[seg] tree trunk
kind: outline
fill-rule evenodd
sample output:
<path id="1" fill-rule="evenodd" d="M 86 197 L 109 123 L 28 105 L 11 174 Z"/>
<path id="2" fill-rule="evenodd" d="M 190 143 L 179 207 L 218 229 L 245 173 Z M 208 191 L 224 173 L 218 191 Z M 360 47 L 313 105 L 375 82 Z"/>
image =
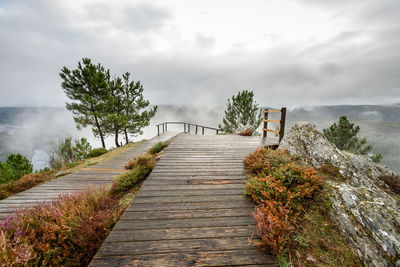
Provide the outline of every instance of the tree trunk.
<path id="1" fill-rule="evenodd" d="M 120 145 L 118 141 L 118 131 L 119 133 L 118 129 L 115 129 L 115 141 L 116 147 L 120 147 Z"/>
<path id="2" fill-rule="evenodd" d="M 97 116 L 95 114 L 94 116 L 95 120 L 97 129 L 98 129 L 99 134 L 101 139 L 103 149 L 104 148 L 106 148 L 103 134 L 100 127 Z"/>
<path id="3" fill-rule="evenodd" d="M 129 142 L 127 130 L 127 128 L 124 129 L 126 144 L 130 143 Z"/>

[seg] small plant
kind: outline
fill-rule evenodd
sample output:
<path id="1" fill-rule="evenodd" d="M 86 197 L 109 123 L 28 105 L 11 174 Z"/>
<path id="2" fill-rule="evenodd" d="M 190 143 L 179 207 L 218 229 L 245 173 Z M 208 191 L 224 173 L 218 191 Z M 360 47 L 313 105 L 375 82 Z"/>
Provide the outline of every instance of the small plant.
<path id="1" fill-rule="evenodd" d="M 252 136 L 253 134 L 253 130 L 251 129 L 247 129 L 239 133 L 239 135 L 244 136 Z"/>
<path id="2" fill-rule="evenodd" d="M 159 142 L 157 143 L 151 147 L 149 151 L 151 154 L 155 154 L 160 152 L 165 148 L 169 145 L 168 144 L 164 142 Z"/>
<path id="3" fill-rule="evenodd" d="M 92 150 L 88 153 L 88 158 L 97 157 L 102 155 L 108 152 L 106 148 L 100 147 L 102 148 L 96 148 Z"/>
<path id="4" fill-rule="evenodd" d="M 125 166 L 126 169 L 132 169 L 137 166 L 140 165 L 144 165 L 148 164 L 148 162 L 152 161 L 154 157 L 152 154 L 143 154 L 145 155 L 140 155 L 136 157 L 132 160 L 128 162 Z"/>
<path id="5" fill-rule="evenodd" d="M 140 181 L 148 177 L 148 176 L 154 168 L 155 164 L 153 160 L 153 157 L 148 157 L 142 156 L 138 162 L 135 166 L 130 172 L 123 174 L 114 180 L 112 192 L 117 193 L 128 190 L 134 186 Z"/>

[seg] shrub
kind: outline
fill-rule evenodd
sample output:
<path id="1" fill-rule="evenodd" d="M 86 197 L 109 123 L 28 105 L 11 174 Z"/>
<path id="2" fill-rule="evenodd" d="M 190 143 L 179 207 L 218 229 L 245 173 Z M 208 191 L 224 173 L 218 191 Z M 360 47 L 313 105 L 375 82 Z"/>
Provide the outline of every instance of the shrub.
<path id="1" fill-rule="evenodd" d="M 97 157 L 102 155 L 108 152 L 106 148 L 100 147 L 102 148 L 96 148 L 92 150 L 88 153 L 88 158 Z"/>
<path id="2" fill-rule="evenodd" d="M 169 145 L 168 144 L 164 142 L 159 142 L 157 143 L 151 147 L 149 151 L 151 154 L 155 154 L 160 152 L 165 148 Z"/>
<path id="3" fill-rule="evenodd" d="M 126 169 L 133 169 L 135 166 L 140 165 L 147 164 L 148 162 L 153 160 L 153 155 L 149 154 L 143 154 L 145 155 L 140 155 L 136 157 L 132 160 L 128 162 L 125 166 Z"/>
<path id="4" fill-rule="evenodd" d="M 155 165 L 153 158 L 146 157 L 142 157 L 142 158 L 139 165 L 138 163 L 133 169 L 133 170 L 127 173 L 123 174 L 115 179 L 113 183 L 113 187 L 112 191 L 113 193 L 117 193 L 125 191 L 131 188 L 136 185 L 139 181 L 144 179 L 147 178 L 153 169 Z"/>
<path id="5" fill-rule="evenodd" d="M 250 175 L 246 185 L 245 194 L 251 198 L 258 206 L 253 213 L 253 216 L 257 222 L 256 233 L 262 240 L 261 244 L 270 247 L 274 253 L 282 257 L 286 250 L 286 246 L 290 239 L 290 234 L 294 230 L 297 223 L 297 219 L 304 210 L 302 207 L 307 199 L 312 198 L 322 185 L 321 179 L 313 168 L 306 167 L 299 165 L 296 157 L 290 155 L 288 151 L 282 150 L 274 150 L 262 148 L 256 150 L 244 159 L 244 164 Z"/>
<path id="6" fill-rule="evenodd" d="M 10 155 L 9 155 L 5 163 L 0 163 L 0 183 L 7 183 L 11 181 L 15 181 L 22 177 L 23 175 L 31 173 L 33 170 L 33 166 L 28 159 L 20 154 L 12 154 Z"/>
<path id="7" fill-rule="evenodd" d="M 117 206 L 118 202 L 112 198 L 107 190 L 103 189 L 98 190 L 68 195 L 60 195 L 57 200 L 50 203 L 43 203 L 34 207 L 18 210 L 16 216 L 3 222 L 0 226 L 0 258 L 5 265 L 10 266 L 15 263 L 32 266 L 86 266 L 89 262 L 123 211 Z"/>
<path id="8" fill-rule="evenodd" d="M 46 181 L 48 181 L 54 178 L 55 170 L 48 170 L 46 171 L 42 171 L 37 173 L 29 174 L 24 175 L 23 177 L 18 180 L 13 182 L 0 185 L 0 199 L 3 199 L 15 194 L 33 187 Z"/>
<path id="9" fill-rule="evenodd" d="M 251 129 L 247 129 L 239 133 L 239 135 L 244 136 L 252 136 L 253 134 L 253 130 Z"/>

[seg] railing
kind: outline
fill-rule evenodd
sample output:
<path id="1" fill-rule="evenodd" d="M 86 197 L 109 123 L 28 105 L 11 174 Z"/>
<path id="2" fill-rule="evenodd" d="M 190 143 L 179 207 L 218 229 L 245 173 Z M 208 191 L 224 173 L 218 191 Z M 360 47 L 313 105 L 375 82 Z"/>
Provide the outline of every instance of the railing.
<path id="1" fill-rule="evenodd" d="M 268 132 L 271 132 L 279 135 L 279 143 L 280 143 L 284 135 L 285 126 L 286 114 L 286 108 L 284 107 L 280 109 L 265 109 L 264 112 L 264 120 L 263 133 L 263 137 L 266 138 Z M 273 112 L 280 112 L 281 114 L 281 119 L 279 120 L 272 120 L 268 119 L 268 114 Z M 268 129 L 268 123 L 278 123 L 280 124 L 279 131 L 277 130 Z"/>
<path id="2" fill-rule="evenodd" d="M 168 127 L 168 124 L 183 124 L 184 132 L 191 132 L 191 127 L 189 126 L 193 126 L 195 130 L 195 133 L 197 136 L 199 128 L 201 128 L 202 135 L 204 135 L 205 129 L 208 129 L 215 130 L 217 135 L 221 130 L 222 129 L 205 126 L 190 123 L 182 122 L 166 122 L 156 125 L 158 134 L 159 135 L 160 133 L 160 126 L 162 126 L 162 132 L 167 131 Z"/>

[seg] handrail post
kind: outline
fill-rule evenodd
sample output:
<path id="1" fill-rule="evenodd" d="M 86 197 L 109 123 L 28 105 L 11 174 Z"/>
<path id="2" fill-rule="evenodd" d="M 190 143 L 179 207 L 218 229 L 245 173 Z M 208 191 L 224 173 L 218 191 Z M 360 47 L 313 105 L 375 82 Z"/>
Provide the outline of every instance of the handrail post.
<path id="1" fill-rule="evenodd" d="M 168 123 L 166 121 L 165 123 L 165 131 L 167 131 L 167 127 Z"/>
<path id="2" fill-rule="evenodd" d="M 268 120 L 268 112 L 265 112 L 266 111 L 269 109 L 264 109 L 264 120 L 264 124 L 263 129 L 268 129 L 267 126 L 268 128 L 268 122 L 265 121 L 266 120 Z M 265 131 L 263 130 L 263 138 L 266 138 L 267 136 L 267 131 Z"/>
<path id="3" fill-rule="evenodd" d="M 184 123 L 184 132 L 186 132 L 186 123 Z"/>
<path id="4" fill-rule="evenodd" d="M 220 130 L 216 130 L 216 134 L 218 135 L 219 131 Z"/>
<path id="5" fill-rule="evenodd" d="M 159 125 L 157 125 L 157 127 L 158 137 L 160 134 Z"/>
<path id="6" fill-rule="evenodd" d="M 204 135 L 204 127 L 202 127 L 202 135 Z"/>
<path id="7" fill-rule="evenodd" d="M 188 133 L 190 133 L 190 122 L 188 125 Z"/>
<path id="8" fill-rule="evenodd" d="M 283 138 L 284 134 L 285 127 L 286 113 L 286 107 L 283 107 L 281 110 L 281 119 L 280 123 L 279 140 L 279 144 Z"/>
<path id="9" fill-rule="evenodd" d="M 163 128 L 163 132 L 164 134 L 164 129 L 165 125 L 164 127 L 165 123 L 162 124 Z"/>
<path id="10" fill-rule="evenodd" d="M 196 125 L 195 132 L 196 136 L 198 133 L 198 125 Z"/>

